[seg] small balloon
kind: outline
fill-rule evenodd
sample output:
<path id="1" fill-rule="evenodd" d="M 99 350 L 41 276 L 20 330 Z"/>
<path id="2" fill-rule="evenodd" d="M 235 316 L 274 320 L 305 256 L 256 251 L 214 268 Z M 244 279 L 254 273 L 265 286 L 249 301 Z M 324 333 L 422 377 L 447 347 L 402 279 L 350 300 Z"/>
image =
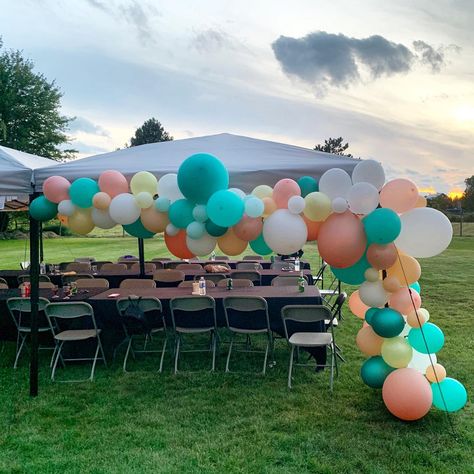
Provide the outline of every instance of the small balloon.
<path id="1" fill-rule="evenodd" d="M 408 366 L 409 368 L 413 368 L 423 374 L 425 374 L 428 367 L 433 363 L 437 363 L 437 358 L 436 354 L 423 354 L 413 349 L 412 354 L 412 358 Z"/>
<path id="2" fill-rule="evenodd" d="M 180 231 L 180 229 L 175 226 L 171 223 L 170 223 L 166 225 L 165 234 L 171 237 L 173 237 L 177 235 Z"/>
<path id="3" fill-rule="evenodd" d="M 263 229 L 263 223 L 261 218 L 252 218 L 244 215 L 238 224 L 233 227 L 234 232 L 236 236 L 240 239 L 246 241 L 256 240 L 261 233 Z"/>
<path id="4" fill-rule="evenodd" d="M 43 193 L 46 198 L 49 201 L 53 203 L 59 204 L 61 201 L 69 199 L 69 190 L 71 183 L 65 178 L 61 176 L 51 176 L 44 181 L 43 186 Z"/>
<path id="5" fill-rule="evenodd" d="M 379 280 L 380 279 L 380 275 L 378 270 L 374 268 L 369 268 L 365 271 L 364 275 L 366 280 L 371 282 L 375 282 Z"/>
<path id="6" fill-rule="evenodd" d="M 58 212 L 63 215 L 68 217 L 72 215 L 76 210 L 77 209 L 75 205 L 69 200 L 64 200 L 59 203 L 58 208 Z"/>
<path id="7" fill-rule="evenodd" d="M 378 281 L 374 282 L 365 281 L 359 288 L 359 294 L 361 299 L 367 306 L 374 307 L 382 307 L 387 303 L 389 296 L 384 289 L 382 281 Z"/>
<path id="8" fill-rule="evenodd" d="M 206 222 L 208 218 L 206 207 L 205 205 L 196 205 L 194 208 L 192 213 L 195 220 L 202 223 Z"/>
<path id="9" fill-rule="evenodd" d="M 201 237 L 197 239 L 193 239 L 188 236 L 186 240 L 187 246 L 192 253 L 198 256 L 204 256 L 208 255 L 213 252 L 216 246 L 217 242 L 216 238 L 211 236 L 205 231 Z"/>
<path id="10" fill-rule="evenodd" d="M 256 187 L 255 187 L 252 192 L 251 194 L 261 199 L 262 199 L 266 197 L 272 198 L 273 190 L 270 186 L 266 185 L 260 185 Z"/>
<path id="11" fill-rule="evenodd" d="M 332 211 L 330 198 L 324 194 L 320 192 L 312 192 L 305 196 L 305 206 L 304 213 L 307 218 L 313 221 L 321 222 L 326 220 Z"/>
<path id="12" fill-rule="evenodd" d="M 291 179 L 286 178 L 277 182 L 274 187 L 272 196 L 275 203 L 279 209 L 287 209 L 289 199 L 293 196 L 300 196 L 301 192 L 300 188 L 297 183 L 297 182 Z"/>
<path id="13" fill-rule="evenodd" d="M 371 326 L 365 326 L 360 329 L 357 335 L 356 339 L 356 343 L 359 349 L 365 354 L 371 356 L 381 355 L 381 349 L 384 339 L 378 335 L 374 332 Z"/>
<path id="14" fill-rule="evenodd" d="M 235 194 L 227 190 L 221 190 L 216 192 L 210 197 L 206 208 L 208 216 L 213 222 L 222 227 L 230 227 L 238 223 L 244 213 L 244 204 L 242 199 Z"/>
<path id="15" fill-rule="evenodd" d="M 334 198 L 331 205 L 333 212 L 338 213 L 344 213 L 348 208 L 348 203 L 346 199 L 341 197 Z"/>
<path id="16" fill-rule="evenodd" d="M 263 216 L 266 217 L 270 216 L 273 213 L 277 210 L 277 208 L 276 204 L 272 198 L 270 197 L 265 197 L 261 199 L 264 205 L 264 209 Z"/>
<path id="17" fill-rule="evenodd" d="M 110 229 L 114 227 L 116 223 L 110 216 L 108 210 L 102 210 L 97 208 L 93 208 L 91 212 L 91 217 L 93 222 L 96 227 L 103 229 Z"/>
<path id="18" fill-rule="evenodd" d="M 206 230 L 206 231 L 210 236 L 214 237 L 218 237 L 222 236 L 227 232 L 228 228 L 219 226 L 210 220 L 207 220 L 205 224 Z"/>
<path id="19" fill-rule="evenodd" d="M 412 311 L 407 314 L 407 323 L 412 327 L 416 328 L 420 327 L 424 324 L 429 320 L 429 313 L 426 309 L 422 308 L 418 308 L 418 309 Z"/>
<path id="20" fill-rule="evenodd" d="M 319 189 L 318 182 L 313 177 L 307 176 L 303 176 L 297 180 L 297 182 L 300 188 L 301 194 L 303 198 L 305 197 L 312 192 L 317 192 Z"/>
<path id="21" fill-rule="evenodd" d="M 256 218 L 262 216 L 263 213 L 265 208 L 264 204 L 262 200 L 256 197 L 251 197 L 244 202 L 245 209 L 245 213 L 250 217 L 252 217 Z"/>
<path id="22" fill-rule="evenodd" d="M 425 375 L 428 380 L 433 383 L 438 383 L 443 381 L 446 377 L 446 370 L 441 364 L 435 363 L 432 366 L 431 364 L 426 368 L 426 372 Z"/>
<path id="23" fill-rule="evenodd" d="M 387 268 L 387 275 L 396 277 L 404 285 L 410 285 L 415 282 L 420 278 L 421 274 L 421 267 L 416 259 L 408 255 L 400 254 L 392 267 Z"/>
<path id="24" fill-rule="evenodd" d="M 412 348 L 406 341 L 405 337 L 393 337 L 391 338 L 385 339 L 384 343 L 382 344 L 381 353 L 384 360 L 389 366 L 396 368 L 402 368 L 407 367 L 410 362 L 412 358 Z"/>
<path id="25" fill-rule="evenodd" d="M 384 382 L 387 376 L 395 369 L 391 367 L 385 362 L 381 356 L 373 356 L 366 360 L 363 364 L 361 368 L 361 378 L 365 384 L 372 388 L 382 388 Z"/>
<path id="26" fill-rule="evenodd" d="M 142 210 L 140 218 L 143 225 L 148 231 L 155 233 L 159 233 L 164 232 L 169 222 L 168 213 L 164 212 L 157 211 L 155 207 L 151 206 L 150 208 Z"/>
<path id="27" fill-rule="evenodd" d="M 393 210 L 389 209 L 378 208 L 366 216 L 362 220 L 367 238 L 369 244 L 375 243 L 381 245 L 388 244 L 394 241 L 400 233 L 401 227 L 400 217 Z"/>
<path id="28" fill-rule="evenodd" d="M 371 266 L 379 270 L 387 269 L 393 266 L 397 260 L 398 256 L 397 250 L 394 244 L 390 243 L 386 245 L 380 245 L 374 243 L 368 246 L 367 253 L 367 259 Z"/>
<path id="29" fill-rule="evenodd" d="M 169 198 L 165 197 L 160 197 L 156 199 L 155 204 L 156 209 L 161 212 L 168 212 L 171 202 Z"/>
<path id="30" fill-rule="evenodd" d="M 104 192 L 99 192 L 94 195 L 93 200 L 93 204 L 94 208 L 104 211 L 105 210 L 107 210 L 110 205 L 111 201 L 111 199 L 110 195 Z"/>
<path id="31" fill-rule="evenodd" d="M 396 311 L 391 308 L 380 308 L 374 315 L 371 322 L 371 325 L 375 333 L 384 338 L 393 338 L 399 335 L 402 331 L 405 325 L 405 321 L 402 315 L 397 311 Z"/>
<path id="32" fill-rule="evenodd" d="M 305 201 L 303 197 L 299 196 L 293 196 L 289 198 L 288 203 L 288 209 L 291 213 L 296 214 L 300 214 L 303 212 L 305 205 Z"/>
<path id="33" fill-rule="evenodd" d="M 143 191 L 135 195 L 136 202 L 138 206 L 142 209 L 146 209 L 150 208 L 153 204 L 154 202 L 153 197 L 149 192 Z"/>
<path id="34" fill-rule="evenodd" d="M 133 195 L 128 193 L 123 193 L 125 194 L 120 194 L 114 197 L 111 202 L 109 208 L 109 213 L 111 217 L 116 223 L 124 225 L 128 225 L 134 223 L 140 216 L 140 209 Z"/>
<path id="35" fill-rule="evenodd" d="M 204 235 L 205 231 L 205 225 L 201 222 L 193 221 L 187 226 L 186 230 L 187 236 L 191 239 L 195 240 L 199 239 Z"/>
<path id="36" fill-rule="evenodd" d="M 403 314 L 407 314 L 421 307 L 421 299 L 418 293 L 414 290 L 406 287 L 403 287 L 391 294 L 388 301 L 390 306 L 391 307 L 396 310 Z"/>
<path id="37" fill-rule="evenodd" d="M 29 210 L 30 214 L 35 220 L 40 221 L 47 221 L 53 218 L 57 215 L 58 211 L 58 205 L 50 201 L 43 195 L 36 198 L 30 203 Z"/>
<path id="38" fill-rule="evenodd" d="M 71 231 L 78 234 L 83 235 L 87 234 L 94 229 L 94 223 L 92 219 L 91 212 L 90 210 L 82 209 L 77 209 L 73 215 L 69 217 L 68 222 L 68 226 Z"/>
<path id="39" fill-rule="evenodd" d="M 187 199 L 180 199 L 173 202 L 170 207 L 168 212 L 170 221 L 176 227 L 184 229 L 194 220 L 193 215 L 193 211 L 194 205 Z"/>

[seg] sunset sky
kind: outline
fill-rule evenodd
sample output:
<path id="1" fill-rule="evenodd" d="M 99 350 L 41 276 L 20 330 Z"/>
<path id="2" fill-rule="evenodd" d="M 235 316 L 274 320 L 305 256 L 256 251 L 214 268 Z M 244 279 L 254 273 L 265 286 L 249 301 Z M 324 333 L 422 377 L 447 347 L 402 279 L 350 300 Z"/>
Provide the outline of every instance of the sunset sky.
<path id="1" fill-rule="evenodd" d="M 145 119 L 155 115 L 176 139 L 227 132 L 311 147 L 329 137 L 344 136 L 353 155 L 382 161 L 389 177 L 410 177 L 423 189 L 447 192 L 464 187 L 463 180 L 474 174 L 474 2 L 467 0 L 405 0 L 392 2 L 340 0 L 250 1 L 200 0 L 137 1 L 121 0 L 0 0 L 0 31 L 6 48 L 21 49 L 49 79 L 54 79 L 63 92 L 63 113 L 77 118 L 70 128 L 74 147 L 84 156 L 113 150 L 124 145 Z"/>

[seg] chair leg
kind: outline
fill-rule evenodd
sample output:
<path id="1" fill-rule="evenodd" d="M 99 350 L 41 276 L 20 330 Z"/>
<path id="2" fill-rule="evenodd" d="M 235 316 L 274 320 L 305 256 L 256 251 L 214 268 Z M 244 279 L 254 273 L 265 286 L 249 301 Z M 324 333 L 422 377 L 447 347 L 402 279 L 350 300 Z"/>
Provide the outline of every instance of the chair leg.
<path id="1" fill-rule="evenodd" d="M 98 337 L 98 341 L 100 348 L 100 352 L 102 355 L 101 357 L 104 363 L 104 366 L 107 367 L 107 362 L 103 348 L 102 343 L 99 336 Z"/>
<path id="2" fill-rule="evenodd" d="M 288 382 L 288 388 L 290 389 L 292 388 L 291 381 L 292 376 L 293 362 L 294 352 L 295 346 L 292 345 L 291 349 L 289 365 Z"/>
<path id="3" fill-rule="evenodd" d="M 212 366 L 211 371 L 213 372 L 215 371 L 216 359 L 217 340 L 217 338 L 215 333 L 213 330 L 212 335 L 213 340 L 212 345 Z"/>
<path id="4" fill-rule="evenodd" d="M 123 365 L 123 372 L 127 372 L 126 367 L 132 343 L 132 336 L 130 336 L 125 355 Z"/>
<path id="5" fill-rule="evenodd" d="M 174 364 L 174 374 L 177 374 L 178 370 L 178 362 L 180 345 L 181 339 L 179 335 L 178 335 L 176 339 L 175 361 Z"/>
<path id="6" fill-rule="evenodd" d="M 90 380 L 91 382 L 93 381 L 96 364 L 100 348 L 100 341 L 97 337 L 97 346 L 91 370 Z"/>
<path id="7" fill-rule="evenodd" d="M 50 367 L 51 369 L 54 362 L 55 357 L 57 348 L 57 345 L 55 345 L 55 348 L 54 346 L 53 351 L 50 362 Z"/>
<path id="8" fill-rule="evenodd" d="M 165 337 L 162 349 L 162 352 L 160 361 L 159 372 L 161 373 L 162 371 L 164 359 L 165 354 L 168 340 L 165 333 Z"/>
<path id="9" fill-rule="evenodd" d="M 266 370 L 268 355 L 270 347 L 271 344 L 270 339 L 268 339 L 265 351 L 263 367 L 263 371 L 262 372 L 264 376 L 266 374 Z"/>
<path id="10" fill-rule="evenodd" d="M 330 379 L 330 390 L 332 393 L 333 389 L 333 383 L 334 371 L 334 367 L 335 355 L 334 350 L 332 350 L 331 355 L 331 360 Z"/>
<path id="11" fill-rule="evenodd" d="M 227 356 L 225 372 L 229 372 L 230 369 L 229 368 L 231 354 L 233 346 L 234 339 L 234 335 L 232 332 L 231 337 L 231 339 L 229 347 L 228 355 Z"/>
<path id="12" fill-rule="evenodd" d="M 335 365 L 336 377 L 338 377 L 338 360 L 337 362 L 338 357 L 338 353 L 336 344 L 333 344 L 334 361 Z"/>
<path id="13" fill-rule="evenodd" d="M 56 357 L 55 361 L 53 365 L 51 376 L 51 380 L 54 381 L 55 375 L 56 370 L 58 362 L 61 357 L 61 352 L 64 342 L 63 340 L 59 345 L 58 348 Z"/>
<path id="14" fill-rule="evenodd" d="M 19 334 L 21 338 L 21 342 L 19 348 L 17 345 L 17 351 L 14 363 L 14 369 L 18 368 L 17 367 L 19 358 L 23 348 L 26 341 L 27 336 L 25 335 L 21 335 L 19 332 Z"/>

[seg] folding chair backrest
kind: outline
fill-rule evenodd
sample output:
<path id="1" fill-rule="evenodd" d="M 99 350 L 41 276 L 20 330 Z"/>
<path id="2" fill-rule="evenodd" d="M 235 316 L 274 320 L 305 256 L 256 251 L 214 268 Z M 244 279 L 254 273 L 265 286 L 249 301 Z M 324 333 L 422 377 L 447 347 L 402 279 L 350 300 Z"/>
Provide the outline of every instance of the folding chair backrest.
<path id="1" fill-rule="evenodd" d="M 229 259 L 229 257 L 228 256 L 220 255 L 216 255 L 215 257 L 215 261 L 228 261 Z"/>
<path id="2" fill-rule="evenodd" d="M 345 292 L 341 292 L 337 297 L 335 301 L 332 305 L 331 307 L 331 311 L 335 317 L 340 311 L 341 311 L 342 307 L 345 302 L 347 298 L 347 294 Z"/>
<path id="3" fill-rule="evenodd" d="M 218 273 L 202 273 L 204 274 L 199 274 L 194 276 L 194 280 L 198 280 L 203 276 L 205 280 L 209 280 L 214 282 L 216 284 L 220 283 L 218 282 L 227 278 L 226 274 Z"/>
<path id="4" fill-rule="evenodd" d="M 62 281 L 63 285 L 65 284 L 69 284 L 72 282 L 77 282 L 77 280 L 82 279 L 94 279 L 94 276 L 90 274 L 86 273 L 76 273 L 78 274 L 68 275 L 63 275 L 62 277 Z"/>
<path id="5" fill-rule="evenodd" d="M 176 260 L 165 261 L 165 268 L 168 269 L 176 269 L 177 266 L 181 264 L 187 264 L 188 262 Z"/>
<path id="6" fill-rule="evenodd" d="M 120 288 L 156 288 L 156 282 L 152 279 L 136 279 L 130 278 L 132 279 L 125 279 L 119 284 Z"/>
<path id="7" fill-rule="evenodd" d="M 277 276 L 273 278 L 271 282 L 271 286 L 297 286 L 299 281 L 300 276 L 290 276 L 280 275 L 282 276 Z M 307 279 L 305 275 L 304 278 L 307 283 Z"/>
<path id="8" fill-rule="evenodd" d="M 93 257 L 78 257 L 74 259 L 76 261 L 74 262 L 85 263 L 91 263 L 95 262 L 96 259 Z"/>
<path id="9" fill-rule="evenodd" d="M 167 269 L 163 270 L 159 270 L 155 271 L 153 278 L 156 282 L 161 283 L 177 283 L 185 280 L 185 275 L 183 271 L 177 270 L 170 270 Z"/>
<path id="10" fill-rule="evenodd" d="M 7 307 L 17 327 L 30 327 L 31 302 L 30 298 L 13 297 L 7 300 Z M 48 327 L 49 325 L 44 313 L 45 308 L 50 302 L 45 298 L 40 297 L 38 304 L 38 327 Z"/>
<path id="11" fill-rule="evenodd" d="M 253 270 L 257 271 L 263 269 L 262 265 L 258 262 L 244 261 L 246 262 L 242 261 L 236 263 L 236 269 L 239 270 Z"/>
<path id="12" fill-rule="evenodd" d="M 223 298 L 223 305 L 227 324 L 229 328 L 248 329 L 270 329 L 267 303 L 264 298 L 256 296 L 229 296 Z"/>
<path id="13" fill-rule="evenodd" d="M 139 261 L 139 258 L 135 256 L 130 256 L 126 255 L 128 256 L 122 256 L 117 259 L 117 262 L 122 263 L 131 262 L 135 262 Z"/>
<path id="14" fill-rule="evenodd" d="M 243 260 L 248 260 L 252 261 L 263 260 L 263 256 L 257 255 L 247 255 L 243 257 Z"/>
<path id="15" fill-rule="evenodd" d="M 30 282 L 30 275 L 28 274 L 24 275 L 19 275 L 17 279 L 18 279 L 18 283 L 21 284 L 25 282 Z M 39 281 L 48 282 L 50 282 L 51 281 L 49 277 L 49 276 L 40 274 L 39 277 Z"/>
<path id="16" fill-rule="evenodd" d="M 124 263 L 104 263 L 101 267 L 100 271 L 107 272 L 119 272 L 119 273 L 127 270 L 127 265 Z"/>
<path id="17" fill-rule="evenodd" d="M 315 280 L 316 281 L 322 278 L 325 271 L 327 267 L 327 263 L 323 261 L 317 273 L 314 278 Z"/>
<path id="18" fill-rule="evenodd" d="M 147 312 L 156 311 L 162 312 L 162 306 L 161 302 L 158 298 L 150 297 L 143 297 L 138 300 L 138 305 L 143 312 Z M 130 300 L 127 298 L 119 298 L 116 302 L 117 309 L 120 314 L 123 314 L 130 303 Z"/>
<path id="19" fill-rule="evenodd" d="M 282 308 L 281 313 L 286 338 L 288 339 L 294 332 L 319 332 L 323 330 L 325 320 L 332 320 L 332 315 L 330 309 L 322 305 L 287 305 Z"/>
<path id="20" fill-rule="evenodd" d="M 164 262 L 157 260 L 153 260 L 150 262 L 144 262 L 147 263 L 153 263 L 155 265 L 155 269 L 154 271 L 159 269 L 163 269 L 164 267 Z"/>
<path id="21" fill-rule="evenodd" d="M 234 278 L 236 279 L 232 279 L 232 282 L 233 288 L 244 288 L 253 287 L 254 285 L 252 281 L 248 279 L 240 278 Z M 221 279 L 217 284 L 218 287 L 227 287 L 227 279 Z"/>
<path id="22" fill-rule="evenodd" d="M 165 257 L 157 257 L 152 259 L 152 262 L 166 262 L 171 261 L 171 258 Z"/>
<path id="23" fill-rule="evenodd" d="M 248 279 L 252 281 L 253 283 L 257 283 L 260 284 L 261 280 L 261 276 L 259 272 L 258 271 L 236 270 L 235 270 L 230 273 L 230 278 L 241 279 Z"/>
<path id="24" fill-rule="evenodd" d="M 103 265 L 107 263 L 114 263 L 110 261 L 95 261 L 90 265 L 96 266 L 99 271 L 100 271 Z"/>
<path id="25" fill-rule="evenodd" d="M 166 324 L 163 316 L 161 300 L 153 297 L 145 297 L 141 298 L 134 298 L 132 303 L 129 298 L 119 298 L 116 303 L 117 310 L 122 319 L 122 324 L 127 335 L 149 333 L 152 328 L 162 328 L 166 329 Z M 135 304 L 144 312 L 144 321 L 133 317 L 127 316 L 126 311 L 130 304 Z"/>
<path id="26" fill-rule="evenodd" d="M 181 263 L 177 265 L 176 265 L 175 269 L 180 270 L 186 271 L 187 270 L 201 270 L 202 272 L 203 268 L 202 265 L 197 263 Z"/>
<path id="27" fill-rule="evenodd" d="M 86 272 L 91 270 L 91 266 L 90 262 L 74 262 L 67 264 L 65 271 L 66 270 L 67 271 Z"/>
<path id="28" fill-rule="evenodd" d="M 207 296 L 189 296 L 173 298 L 170 301 L 170 306 L 173 324 L 174 329 L 183 328 L 217 328 L 216 318 L 215 301 L 213 297 L 205 295 Z"/>
<path id="29" fill-rule="evenodd" d="M 109 282 L 107 279 L 103 278 L 80 278 L 76 280 L 77 289 L 78 288 L 105 288 L 103 289 L 109 288 Z"/>
<path id="30" fill-rule="evenodd" d="M 0 289 L 9 289 L 9 287 L 7 283 L 5 282 L 0 282 Z"/>
<path id="31" fill-rule="evenodd" d="M 144 264 L 145 272 L 150 273 L 155 271 L 156 270 L 156 266 L 155 263 L 149 262 L 145 262 Z M 140 264 L 136 262 L 131 265 L 131 270 L 138 272 L 140 271 Z"/>
<path id="32" fill-rule="evenodd" d="M 7 285 L 7 289 L 8 288 L 8 284 L 6 280 L 4 278 L 0 278 L 0 284 L 4 284 Z"/>
<path id="33" fill-rule="evenodd" d="M 288 269 L 293 270 L 296 268 L 295 267 L 294 263 L 288 262 L 281 261 L 277 262 L 273 262 L 271 265 L 271 269 L 278 270 L 283 270 Z"/>
<path id="34" fill-rule="evenodd" d="M 50 289 L 54 288 L 55 285 L 50 281 L 39 281 L 38 284 L 39 289 Z M 25 284 L 25 282 L 24 282 L 19 285 L 20 290 Z"/>
<path id="35" fill-rule="evenodd" d="M 83 325 L 93 326 L 89 329 L 97 329 L 97 327 L 92 306 L 85 302 L 59 302 L 55 303 L 49 303 L 45 308 L 45 313 L 49 320 L 52 330 L 56 335 L 59 331 L 69 328 L 64 326 L 63 321 L 67 323 L 75 319 L 80 319 Z"/>
<path id="36" fill-rule="evenodd" d="M 196 281 L 186 280 L 188 281 L 183 281 L 178 284 L 178 287 L 187 288 L 192 288 L 193 284 Z M 211 280 L 206 279 L 205 281 L 206 283 L 206 287 L 209 288 L 213 288 L 216 286 L 214 282 Z"/>

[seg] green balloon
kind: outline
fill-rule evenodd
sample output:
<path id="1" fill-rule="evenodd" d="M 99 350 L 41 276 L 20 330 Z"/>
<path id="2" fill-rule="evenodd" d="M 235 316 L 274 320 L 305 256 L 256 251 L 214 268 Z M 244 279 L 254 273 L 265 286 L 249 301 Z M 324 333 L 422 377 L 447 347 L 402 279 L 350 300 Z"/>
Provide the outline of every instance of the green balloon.
<path id="1" fill-rule="evenodd" d="M 220 190 L 227 189 L 229 184 L 229 174 L 223 163 L 217 158 L 212 155 L 204 153 L 198 153 L 187 158 L 181 165 L 178 171 L 178 186 L 183 195 L 192 202 L 200 204 L 205 204 L 214 193 Z"/>
<path id="2" fill-rule="evenodd" d="M 261 233 L 258 238 L 254 240 L 249 243 L 251 248 L 256 254 L 261 255 L 267 255 L 272 253 L 272 250 L 266 243 L 263 236 L 263 233 Z"/>
<path id="3" fill-rule="evenodd" d="M 96 181 L 92 179 L 88 178 L 79 178 L 72 183 L 69 189 L 70 200 L 77 206 L 83 208 L 90 208 L 93 204 L 93 199 L 94 195 L 100 191 L 99 187 Z"/>
<path id="4" fill-rule="evenodd" d="M 222 227 L 230 227 L 238 223 L 244 214 L 244 202 L 239 196 L 232 192 L 227 190 L 220 190 L 213 194 L 208 201 L 206 209 L 208 217 L 216 224 Z"/>
<path id="5" fill-rule="evenodd" d="M 453 412 L 457 411 L 464 407 L 467 401 L 467 392 L 462 383 L 452 378 L 446 378 L 439 383 L 432 383 L 431 385 L 433 396 L 433 405 L 437 408 L 444 411 Z"/>
<path id="6" fill-rule="evenodd" d="M 47 221 L 53 218 L 57 215 L 58 209 L 58 205 L 48 200 L 42 195 L 36 198 L 30 203 L 29 210 L 30 214 L 35 220 L 40 221 Z"/>
<path id="7" fill-rule="evenodd" d="M 372 321 L 373 317 L 375 314 L 380 308 L 370 308 L 366 311 L 365 316 L 365 321 L 370 325 L 372 325 Z"/>
<path id="8" fill-rule="evenodd" d="M 433 323 L 427 322 L 420 328 L 412 328 L 408 334 L 408 341 L 413 348 L 420 353 L 427 354 L 437 353 L 443 347 L 445 339 L 444 334 L 440 328 Z"/>
<path id="9" fill-rule="evenodd" d="M 207 220 L 205 224 L 206 230 L 208 234 L 214 237 L 219 237 L 223 235 L 227 232 L 228 228 L 219 226 L 210 220 Z"/>
<path id="10" fill-rule="evenodd" d="M 172 203 L 168 210 L 170 222 L 177 228 L 186 228 L 190 223 L 194 221 L 193 212 L 194 205 L 187 199 L 181 199 Z"/>
<path id="11" fill-rule="evenodd" d="M 360 371 L 361 377 L 365 384 L 373 388 L 382 388 L 384 382 L 386 378 L 395 368 L 391 367 L 385 362 L 381 356 L 373 356 L 366 360 L 363 364 Z"/>
<path id="12" fill-rule="evenodd" d="M 304 197 L 312 192 L 318 192 L 319 190 L 319 186 L 317 181 L 315 178 L 308 176 L 303 176 L 297 180 L 297 184 L 299 185 L 301 192 L 301 196 Z"/>
<path id="13" fill-rule="evenodd" d="M 405 321 L 402 315 L 397 311 L 391 308 L 381 308 L 372 316 L 371 325 L 375 333 L 384 338 L 390 338 L 398 336 L 403 330 L 405 325 Z"/>
<path id="14" fill-rule="evenodd" d="M 125 225 L 123 225 L 123 229 L 129 234 L 134 237 L 146 239 L 154 236 L 154 233 L 146 229 L 143 225 L 140 218 L 131 224 Z"/>
<path id="15" fill-rule="evenodd" d="M 352 266 L 345 268 L 337 268 L 331 267 L 331 270 L 336 277 L 343 282 L 352 285 L 358 285 L 362 284 L 365 280 L 364 272 L 371 266 L 367 260 L 365 253 L 362 258 Z"/>
<path id="16" fill-rule="evenodd" d="M 392 242 L 399 236 L 401 229 L 401 222 L 397 213 L 388 208 L 377 208 L 365 217 L 362 220 L 367 238 L 368 244 L 374 243 L 384 245 Z"/>

